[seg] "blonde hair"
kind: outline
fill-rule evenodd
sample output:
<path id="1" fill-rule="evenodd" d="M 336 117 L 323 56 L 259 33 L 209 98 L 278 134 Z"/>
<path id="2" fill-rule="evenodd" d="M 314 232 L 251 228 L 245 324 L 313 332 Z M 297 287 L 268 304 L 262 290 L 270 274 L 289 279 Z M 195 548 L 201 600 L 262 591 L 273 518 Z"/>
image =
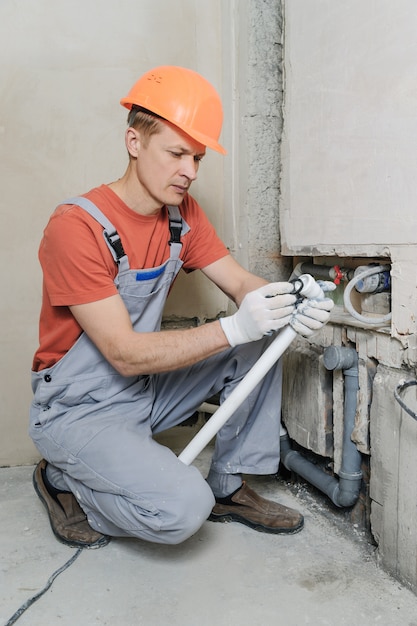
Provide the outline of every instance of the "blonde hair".
<path id="1" fill-rule="evenodd" d="M 145 146 L 146 146 L 151 136 L 160 132 L 161 126 L 160 122 L 163 118 L 141 107 L 133 106 L 128 115 L 127 122 L 128 126 L 131 127 L 140 132 Z"/>

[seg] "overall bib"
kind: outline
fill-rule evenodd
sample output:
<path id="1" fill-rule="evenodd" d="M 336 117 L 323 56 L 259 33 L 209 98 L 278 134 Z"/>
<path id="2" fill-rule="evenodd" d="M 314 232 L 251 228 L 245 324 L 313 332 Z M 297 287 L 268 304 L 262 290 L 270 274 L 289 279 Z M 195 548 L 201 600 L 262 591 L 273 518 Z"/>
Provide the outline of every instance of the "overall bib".
<path id="1" fill-rule="evenodd" d="M 155 442 L 152 435 L 182 422 L 193 413 L 204 400 L 217 393 L 224 399 L 242 379 L 273 338 L 269 338 L 232 348 L 189 367 L 158 375 L 122 377 L 107 361 L 83 332 L 69 352 L 53 366 L 32 374 L 33 400 L 30 413 L 30 435 L 42 456 L 62 472 L 63 479 L 82 507 L 92 528 L 104 534 L 116 536 L 132 536 L 159 543 L 176 544 L 195 533 L 207 518 L 215 502 L 211 489 L 195 467 L 184 465 L 171 450 Z M 281 363 L 272 369 L 217 435 L 212 464 L 216 471 L 228 473 L 271 474 L 277 471 L 279 460 L 281 387 Z M 179 237 L 190 230 L 176 207 L 169 207 L 171 238 L 169 259 L 159 267 L 141 270 L 131 269 L 116 229 L 89 199 L 80 197 L 65 201 L 84 209 L 103 226 L 103 233 L 118 268 L 115 283 L 129 313 L 134 330 L 138 332 L 159 332 L 165 303 L 170 288 L 182 265 L 179 257 L 182 245 Z"/>

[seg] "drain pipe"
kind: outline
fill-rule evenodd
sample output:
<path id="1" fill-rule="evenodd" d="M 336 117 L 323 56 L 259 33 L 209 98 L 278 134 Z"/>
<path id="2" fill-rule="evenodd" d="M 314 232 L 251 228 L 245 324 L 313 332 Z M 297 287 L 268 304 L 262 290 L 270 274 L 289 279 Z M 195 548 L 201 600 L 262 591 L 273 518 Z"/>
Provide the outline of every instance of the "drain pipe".
<path id="1" fill-rule="evenodd" d="M 343 369 L 344 378 L 344 409 L 343 444 L 341 468 L 339 472 L 339 480 L 327 474 L 320 468 L 303 457 L 299 452 L 292 450 L 288 434 L 281 436 L 281 461 L 286 468 L 295 472 L 328 496 L 337 507 L 351 507 L 358 499 L 362 480 L 361 463 L 361 455 L 356 446 L 350 438 L 354 427 L 357 402 L 357 393 L 359 389 L 358 376 L 358 354 L 353 348 L 331 346 L 324 350 L 324 364 L 327 370 Z"/>

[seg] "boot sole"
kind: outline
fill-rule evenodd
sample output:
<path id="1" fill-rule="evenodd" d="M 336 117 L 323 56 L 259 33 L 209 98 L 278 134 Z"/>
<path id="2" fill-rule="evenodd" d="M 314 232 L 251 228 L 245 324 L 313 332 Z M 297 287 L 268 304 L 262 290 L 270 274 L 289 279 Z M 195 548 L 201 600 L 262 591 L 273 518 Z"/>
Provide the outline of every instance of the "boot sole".
<path id="1" fill-rule="evenodd" d="M 36 478 L 36 473 L 37 467 L 36 467 L 32 477 L 32 480 L 35 491 L 42 503 L 45 507 L 47 512 L 51 528 L 57 540 L 66 545 L 70 547 L 76 548 L 80 548 L 95 549 L 103 547 L 109 543 L 111 539 L 110 537 L 104 535 L 99 539 L 95 542 L 87 543 L 79 541 L 66 539 L 56 531 L 53 525 L 51 516 L 47 502 L 44 497 L 38 485 Z"/>
<path id="2" fill-rule="evenodd" d="M 211 513 L 208 519 L 209 521 L 226 523 L 231 522 L 239 522 L 259 532 L 274 534 L 294 534 L 299 532 L 303 529 L 304 523 L 303 518 L 300 522 L 298 526 L 291 528 L 274 528 L 253 522 L 237 514 L 230 513 L 228 514 L 215 514 Z"/>

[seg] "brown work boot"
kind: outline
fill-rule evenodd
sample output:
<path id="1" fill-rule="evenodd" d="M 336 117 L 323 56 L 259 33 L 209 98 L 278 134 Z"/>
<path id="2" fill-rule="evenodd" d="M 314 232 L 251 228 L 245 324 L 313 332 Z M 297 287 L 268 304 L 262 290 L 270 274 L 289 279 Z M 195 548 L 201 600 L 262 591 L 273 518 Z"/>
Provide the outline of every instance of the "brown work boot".
<path id="1" fill-rule="evenodd" d="M 46 460 L 41 460 L 36 467 L 33 476 L 33 484 L 37 494 L 46 508 L 49 516 L 51 527 L 57 539 L 63 543 L 72 547 L 97 548 L 107 545 L 110 540 L 110 538 L 92 529 L 89 525 L 85 514 L 72 493 L 67 491 L 59 491 L 52 486 L 47 479 L 46 474 L 46 468 L 47 464 Z"/>
<path id="2" fill-rule="evenodd" d="M 295 510 L 286 507 L 278 503 L 264 498 L 256 493 L 243 482 L 242 486 L 236 491 L 226 498 L 216 498 L 216 503 L 208 519 L 212 521 L 227 522 L 232 521 L 236 521 L 246 525 L 255 530 L 267 533 L 284 533 L 289 534 L 298 532 L 302 529 L 304 522 L 303 516 Z"/>

